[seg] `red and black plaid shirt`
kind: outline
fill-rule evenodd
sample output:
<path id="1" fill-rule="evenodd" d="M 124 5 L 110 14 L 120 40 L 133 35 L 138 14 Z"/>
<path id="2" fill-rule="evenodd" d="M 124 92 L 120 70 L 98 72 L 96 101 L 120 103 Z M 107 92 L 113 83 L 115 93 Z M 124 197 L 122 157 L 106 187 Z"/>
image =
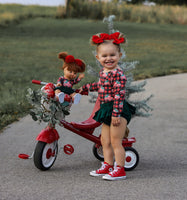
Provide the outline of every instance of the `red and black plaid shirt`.
<path id="1" fill-rule="evenodd" d="M 115 117 L 120 117 L 120 115 L 123 109 L 123 102 L 125 98 L 125 92 L 126 76 L 124 75 L 122 70 L 118 68 L 116 68 L 113 70 L 108 72 L 104 72 L 103 68 L 100 72 L 100 78 L 98 82 L 87 84 L 82 87 L 84 89 L 82 90 L 87 89 L 91 91 L 98 91 L 98 96 L 101 104 L 104 103 L 111 101 L 114 101 L 113 107 L 113 111 L 112 116 Z"/>
<path id="2" fill-rule="evenodd" d="M 57 85 L 59 83 L 63 86 L 64 86 L 72 88 L 73 86 L 74 85 L 80 82 L 82 80 L 78 77 L 74 78 L 76 79 L 69 80 L 67 79 L 63 76 L 61 76 L 57 81 Z"/>

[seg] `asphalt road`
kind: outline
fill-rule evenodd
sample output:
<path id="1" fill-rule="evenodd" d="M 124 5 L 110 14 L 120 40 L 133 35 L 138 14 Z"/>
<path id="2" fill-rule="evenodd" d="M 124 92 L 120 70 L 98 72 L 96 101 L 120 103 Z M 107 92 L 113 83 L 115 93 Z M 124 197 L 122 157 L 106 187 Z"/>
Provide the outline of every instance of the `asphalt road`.
<path id="1" fill-rule="evenodd" d="M 45 125 L 32 121 L 31 117 L 27 116 L 19 121 L 8 126 L 0 135 L 0 200 L 39 200 L 43 199 L 50 200 L 115 200 L 187 200 L 187 153 L 186 149 L 187 143 L 187 74 L 178 74 L 169 76 L 147 79 L 146 92 L 139 96 L 142 97 L 154 94 L 154 98 L 149 103 L 154 109 L 150 118 L 134 118 L 130 124 L 130 136 L 136 137 L 137 141 L 133 146 L 138 152 L 140 156 L 140 160 L 139 164 L 133 171 L 127 172 L 127 179 L 120 181 L 105 181 L 98 177 L 92 177 L 88 175 L 90 171 L 99 167 L 101 163 L 93 156 L 92 149 L 93 143 L 60 127 L 58 129 L 61 137 L 58 145 L 62 147 L 66 144 L 72 144 L 76 151 L 70 156 L 60 152 L 54 165 L 50 170 L 43 172 L 34 167 L 33 160 L 22 160 L 18 158 L 18 153 L 24 153 L 31 154 L 35 147 L 36 142 L 35 139 L 37 135 Z M 93 104 L 88 103 L 88 97 L 82 97 L 80 105 L 72 107 L 71 116 L 66 119 L 69 121 L 81 121 L 86 119 L 92 111 Z M 101 129 L 96 129 L 97 135 Z"/>

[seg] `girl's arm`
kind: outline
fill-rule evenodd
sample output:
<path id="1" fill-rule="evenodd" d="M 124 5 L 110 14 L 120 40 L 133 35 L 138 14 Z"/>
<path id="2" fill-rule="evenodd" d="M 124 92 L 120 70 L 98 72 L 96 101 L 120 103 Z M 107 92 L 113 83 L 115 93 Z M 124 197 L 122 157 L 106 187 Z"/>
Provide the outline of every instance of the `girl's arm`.
<path id="1" fill-rule="evenodd" d="M 85 77 L 84 73 L 80 73 L 82 74 L 79 74 L 78 78 L 81 80 L 82 79 Z"/>
<path id="2" fill-rule="evenodd" d="M 78 83 L 82 80 L 79 78 L 79 76 L 75 78 L 73 84 L 73 85 Z"/>
<path id="3" fill-rule="evenodd" d="M 85 77 L 84 73 L 80 73 L 82 74 L 78 74 L 80 75 L 75 79 L 73 84 L 77 84 L 79 82 Z"/>
<path id="4" fill-rule="evenodd" d="M 64 77 L 62 75 L 57 81 L 56 87 L 57 86 L 62 86 L 64 81 Z"/>
<path id="5" fill-rule="evenodd" d="M 115 94 L 114 99 L 113 110 L 112 117 L 120 117 L 121 112 L 122 114 L 123 107 L 123 103 L 125 96 L 125 90 L 126 78 L 124 74 L 118 73 L 117 73 L 114 79 L 113 86 L 114 96 Z"/>
<path id="6" fill-rule="evenodd" d="M 93 82 L 95 83 L 89 83 L 82 86 L 82 90 L 84 91 L 85 90 L 94 91 L 98 91 L 99 87 L 99 86 L 98 82 Z"/>
<path id="7" fill-rule="evenodd" d="M 79 74 L 78 78 L 77 76 L 75 80 L 74 78 L 74 83 L 72 84 L 77 84 L 78 83 L 85 77 L 84 73 L 80 73 L 82 74 Z"/>

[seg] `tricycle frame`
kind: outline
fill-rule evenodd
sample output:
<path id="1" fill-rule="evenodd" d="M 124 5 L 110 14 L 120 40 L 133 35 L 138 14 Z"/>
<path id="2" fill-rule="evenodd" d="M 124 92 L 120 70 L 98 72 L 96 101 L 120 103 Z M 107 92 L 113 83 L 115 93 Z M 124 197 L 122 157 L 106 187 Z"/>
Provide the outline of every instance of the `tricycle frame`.
<path id="1" fill-rule="evenodd" d="M 39 133 L 36 139 L 38 141 L 35 148 L 33 155 L 34 159 L 34 163 L 37 168 L 44 171 L 50 169 L 54 163 L 56 159 L 58 152 L 58 141 L 60 137 L 58 132 L 55 128 L 55 126 L 49 123 L 48 126 Z M 93 117 L 95 113 L 100 107 L 99 101 L 97 98 L 93 111 L 88 119 L 82 122 L 68 122 L 64 119 L 60 120 L 60 124 L 59 125 L 72 132 L 94 143 L 93 148 L 93 154 L 98 160 L 103 161 L 103 156 L 99 154 L 100 149 L 102 152 L 102 147 L 100 139 L 100 135 L 96 136 L 93 134 L 95 129 L 101 125 L 101 123 L 94 121 Z M 127 171 L 134 169 L 137 165 L 139 161 L 139 157 L 138 153 L 132 146 L 136 141 L 135 136 L 130 138 L 123 138 L 122 144 L 126 151 L 126 163 L 129 164 L 124 166 Z M 64 152 L 69 155 L 70 155 L 74 152 L 74 148 L 70 144 L 64 145 Z M 19 158 L 26 159 L 33 157 L 26 154 L 19 154 Z M 36 84 L 41 84 L 45 85 L 48 83 L 35 80 L 31 81 Z"/>

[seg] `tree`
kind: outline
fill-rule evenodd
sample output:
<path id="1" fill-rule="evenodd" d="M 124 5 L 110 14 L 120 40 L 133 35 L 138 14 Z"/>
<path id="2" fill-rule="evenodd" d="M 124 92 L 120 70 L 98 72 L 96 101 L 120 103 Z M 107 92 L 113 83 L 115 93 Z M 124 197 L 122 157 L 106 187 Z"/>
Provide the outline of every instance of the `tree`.
<path id="1" fill-rule="evenodd" d="M 170 5 L 187 5 L 187 1 L 185 0 L 151 0 L 157 4 Z"/>
<path id="2" fill-rule="evenodd" d="M 146 85 L 146 81 L 145 80 L 138 83 L 135 83 L 133 78 L 133 74 L 131 71 L 130 73 L 128 72 L 132 70 L 136 68 L 134 67 L 140 62 L 135 61 L 129 62 L 124 62 L 123 60 L 125 59 L 126 55 L 125 56 L 125 51 L 121 48 L 122 55 L 122 59 L 121 60 L 118 64 L 123 71 L 127 78 L 126 87 L 126 98 L 127 102 L 135 106 L 136 107 L 136 111 L 135 116 L 142 116 L 147 117 L 151 115 L 149 112 L 153 110 L 152 109 L 148 104 L 148 102 L 152 97 L 154 95 L 150 95 L 149 97 L 139 100 L 138 99 L 134 100 L 133 100 L 130 98 L 132 94 L 141 92 L 145 90 L 144 87 Z M 108 16 L 110 17 L 105 17 L 103 21 L 108 24 L 108 26 L 109 34 L 113 33 L 117 31 L 119 31 L 113 28 L 113 21 L 115 18 L 115 16 L 113 15 Z M 89 74 L 94 76 L 97 77 L 98 77 L 98 72 L 97 72 L 89 65 L 87 66 L 88 72 Z M 89 95 L 91 96 L 90 102 L 93 103 L 96 101 L 97 97 L 98 96 L 94 94 Z M 100 63 L 96 60 L 98 67 L 101 67 Z M 96 55 L 96 52 L 94 52 L 94 55 Z"/>
<path id="3" fill-rule="evenodd" d="M 66 0 L 66 14 L 65 14 L 67 18 L 69 16 L 70 10 L 70 6 L 71 0 Z"/>

